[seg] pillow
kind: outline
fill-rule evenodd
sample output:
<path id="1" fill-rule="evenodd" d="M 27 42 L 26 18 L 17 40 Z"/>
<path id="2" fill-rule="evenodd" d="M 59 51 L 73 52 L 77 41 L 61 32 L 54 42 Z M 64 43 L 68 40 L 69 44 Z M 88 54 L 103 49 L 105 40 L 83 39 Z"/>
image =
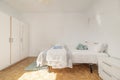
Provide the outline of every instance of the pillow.
<path id="1" fill-rule="evenodd" d="M 99 44 L 97 45 L 96 45 L 94 50 L 97 52 L 102 53 L 107 53 L 107 51 L 108 45 L 106 44 Z"/>
<path id="2" fill-rule="evenodd" d="M 60 44 L 55 44 L 53 47 L 53 49 L 62 49 L 64 46 Z"/>
<path id="3" fill-rule="evenodd" d="M 62 46 L 53 46 L 53 49 L 62 49 L 64 47 Z"/>
<path id="4" fill-rule="evenodd" d="M 99 53 L 103 51 L 102 50 L 103 44 L 100 44 L 99 42 L 99 44 L 95 46 L 94 51 L 99 52 Z"/>
<path id="5" fill-rule="evenodd" d="M 78 50 L 88 50 L 88 47 L 86 45 L 80 44 L 75 48 Z"/>
<path id="6" fill-rule="evenodd" d="M 97 44 L 92 43 L 87 43 L 88 49 L 88 50 L 93 51 L 95 50 L 96 45 L 99 45 Z"/>
<path id="7" fill-rule="evenodd" d="M 108 45 L 106 44 L 101 44 L 99 52 L 102 53 L 107 53 L 107 51 Z"/>

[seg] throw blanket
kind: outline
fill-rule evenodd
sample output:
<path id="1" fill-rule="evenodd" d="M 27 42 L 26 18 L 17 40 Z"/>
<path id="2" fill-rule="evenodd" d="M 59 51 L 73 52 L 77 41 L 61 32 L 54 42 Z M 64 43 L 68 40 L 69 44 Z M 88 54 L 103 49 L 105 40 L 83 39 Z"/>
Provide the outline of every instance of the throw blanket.
<path id="1" fill-rule="evenodd" d="M 36 63 L 37 61 L 37 66 L 41 66 L 45 65 L 52 66 L 52 68 L 63 68 L 67 67 L 72 68 L 72 64 L 71 53 L 69 49 L 65 46 L 66 47 L 64 47 L 61 49 L 56 49 L 52 48 L 44 51 L 40 53 L 38 57 Z"/>

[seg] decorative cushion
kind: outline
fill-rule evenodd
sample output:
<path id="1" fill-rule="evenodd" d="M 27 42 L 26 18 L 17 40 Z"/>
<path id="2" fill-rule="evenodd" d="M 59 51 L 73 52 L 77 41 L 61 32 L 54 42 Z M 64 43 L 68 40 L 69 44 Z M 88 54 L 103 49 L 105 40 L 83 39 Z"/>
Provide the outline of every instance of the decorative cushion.
<path id="1" fill-rule="evenodd" d="M 55 44 L 53 47 L 53 49 L 62 49 L 64 46 L 65 45 L 59 44 Z"/>
<path id="2" fill-rule="evenodd" d="M 88 47 L 87 46 L 80 43 L 76 48 L 78 50 L 88 50 Z"/>
<path id="3" fill-rule="evenodd" d="M 53 49 L 62 49 L 64 47 L 60 46 L 53 46 Z"/>

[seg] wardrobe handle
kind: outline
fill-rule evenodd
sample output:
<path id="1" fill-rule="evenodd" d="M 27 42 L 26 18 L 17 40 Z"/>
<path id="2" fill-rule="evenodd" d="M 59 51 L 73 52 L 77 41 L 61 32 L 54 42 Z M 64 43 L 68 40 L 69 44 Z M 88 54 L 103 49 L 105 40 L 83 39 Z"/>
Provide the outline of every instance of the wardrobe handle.
<path id="1" fill-rule="evenodd" d="M 12 43 L 13 42 L 13 38 L 9 38 L 9 42 Z"/>
<path id="2" fill-rule="evenodd" d="M 11 38 L 9 38 L 9 43 L 11 43 Z"/>
<path id="3" fill-rule="evenodd" d="M 22 39 L 21 37 L 20 42 L 23 42 L 23 38 Z"/>
<path id="4" fill-rule="evenodd" d="M 13 38 L 11 38 L 11 42 L 13 43 Z"/>

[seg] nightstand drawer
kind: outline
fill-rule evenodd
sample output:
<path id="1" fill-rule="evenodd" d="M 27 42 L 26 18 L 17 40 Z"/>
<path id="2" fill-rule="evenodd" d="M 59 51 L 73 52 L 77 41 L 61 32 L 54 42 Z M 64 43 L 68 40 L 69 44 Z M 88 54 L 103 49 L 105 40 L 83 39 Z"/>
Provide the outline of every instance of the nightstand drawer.
<path id="1" fill-rule="evenodd" d="M 112 67 L 111 71 L 113 76 L 120 80 L 120 69 L 115 67 Z"/>
<path id="2" fill-rule="evenodd" d="M 112 66 L 107 63 L 103 61 L 101 65 L 102 65 L 102 68 L 108 72 L 110 72 L 112 68 Z"/>
<path id="3" fill-rule="evenodd" d="M 107 57 L 104 59 L 99 59 L 99 65 L 98 63 L 99 69 L 99 76 L 104 80 L 120 80 L 120 59 L 109 57 L 107 59 Z"/>
<path id="4" fill-rule="evenodd" d="M 112 80 L 120 80 L 120 78 L 112 77 Z"/>
<path id="5" fill-rule="evenodd" d="M 112 75 L 107 72 L 108 71 L 102 70 L 102 74 L 103 80 L 112 80 Z"/>
<path id="6" fill-rule="evenodd" d="M 102 61 L 102 63 L 110 67 L 112 67 L 112 65 L 111 65 L 107 62 L 106 61 Z"/>

